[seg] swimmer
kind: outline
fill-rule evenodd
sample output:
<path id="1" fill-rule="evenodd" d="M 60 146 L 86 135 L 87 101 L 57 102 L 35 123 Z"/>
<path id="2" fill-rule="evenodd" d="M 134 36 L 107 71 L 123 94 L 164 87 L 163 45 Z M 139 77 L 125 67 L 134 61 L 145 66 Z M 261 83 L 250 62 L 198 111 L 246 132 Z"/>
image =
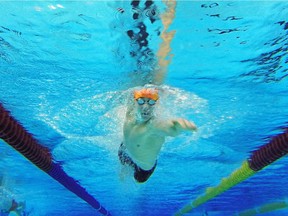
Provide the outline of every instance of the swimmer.
<path id="1" fill-rule="evenodd" d="M 165 137 L 169 136 L 174 137 L 185 131 L 196 131 L 197 129 L 194 123 L 182 118 L 171 119 L 165 120 L 161 120 L 154 115 L 154 110 L 157 105 L 159 99 L 158 90 L 153 88 L 146 88 L 144 89 L 134 91 L 134 102 L 128 105 L 123 131 L 124 139 L 119 148 L 118 154 L 120 161 L 123 165 L 130 165 L 134 170 L 134 177 L 137 182 L 141 183 L 147 181 L 154 171 L 156 167 L 158 155 L 165 141 Z"/>

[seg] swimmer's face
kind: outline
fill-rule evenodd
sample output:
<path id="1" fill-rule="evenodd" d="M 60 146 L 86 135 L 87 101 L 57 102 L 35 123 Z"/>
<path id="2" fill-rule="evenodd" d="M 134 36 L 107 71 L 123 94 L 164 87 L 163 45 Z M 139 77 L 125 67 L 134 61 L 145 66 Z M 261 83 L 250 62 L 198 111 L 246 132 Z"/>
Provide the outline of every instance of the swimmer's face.
<path id="1" fill-rule="evenodd" d="M 137 107 L 138 113 L 142 119 L 142 120 L 147 121 L 153 116 L 154 105 L 155 105 L 157 101 L 149 98 L 142 97 L 135 100 L 135 102 Z"/>

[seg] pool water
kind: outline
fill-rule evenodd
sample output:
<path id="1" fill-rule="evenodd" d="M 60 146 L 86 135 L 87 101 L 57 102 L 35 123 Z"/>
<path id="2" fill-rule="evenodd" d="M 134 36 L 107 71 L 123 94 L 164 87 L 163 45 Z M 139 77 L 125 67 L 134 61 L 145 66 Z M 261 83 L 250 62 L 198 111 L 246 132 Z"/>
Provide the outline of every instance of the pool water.
<path id="1" fill-rule="evenodd" d="M 288 53 L 288 3 L 284 1 L 220 1 L 216 2 L 176 1 L 175 18 L 167 31 L 175 31 L 167 58 L 171 59 L 162 82 L 158 83 L 162 93 L 157 113 L 168 118 L 181 117 L 194 121 L 198 128 L 196 134 L 185 133 L 175 138 L 168 138 L 160 153 L 156 170 L 146 184 L 136 184 L 128 169 L 123 175 L 116 151 L 123 139 L 122 132 L 128 96 L 135 87 L 152 83 L 157 65 L 157 52 L 162 41 L 163 25 L 159 17 L 167 10 L 167 5 L 160 1 L 155 1 L 147 8 L 144 1 L 137 6 L 132 7 L 131 1 L 2 1 L 0 9 L 0 101 L 23 126 L 43 145 L 50 149 L 55 160 L 61 163 L 66 173 L 75 179 L 113 215 L 141 216 L 172 215 L 188 203 L 205 193 L 206 188 L 216 186 L 242 164 L 253 152 L 287 127 L 288 106 Z M 0 174 L 2 181 L 0 188 L 0 205 L 8 197 L 26 203 L 27 215 L 40 216 L 64 215 L 71 216 L 98 215 L 98 212 L 35 166 L 0 139 Z M 258 173 L 208 202 L 194 209 L 187 215 L 236 215 L 241 212 L 271 203 L 284 201 L 288 195 L 286 170 L 288 159 L 284 157 Z M 287 215 L 287 209 L 282 208 L 262 215 Z M 149 33 L 141 41 L 139 32 Z M 140 24 L 145 26 L 145 31 L 141 32 Z"/>

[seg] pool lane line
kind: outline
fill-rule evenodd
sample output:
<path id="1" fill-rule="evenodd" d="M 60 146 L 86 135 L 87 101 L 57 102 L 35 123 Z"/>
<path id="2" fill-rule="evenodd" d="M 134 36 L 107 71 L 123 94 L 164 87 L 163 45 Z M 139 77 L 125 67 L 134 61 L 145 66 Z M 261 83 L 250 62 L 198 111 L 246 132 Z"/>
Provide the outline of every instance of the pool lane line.
<path id="1" fill-rule="evenodd" d="M 85 188 L 78 184 L 76 180 L 66 174 L 62 167 L 59 163 L 54 163 L 50 150 L 42 145 L 15 119 L 10 114 L 4 107 L 0 102 L 0 138 L 29 160 L 38 167 L 64 186 L 66 188 L 85 201 L 91 206 L 99 212 L 104 215 L 111 215 L 94 197 L 87 192 Z"/>
<path id="2" fill-rule="evenodd" d="M 169 65 L 173 57 L 173 54 L 171 54 L 171 42 L 177 30 L 169 31 L 168 30 L 174 19 L 175 18 L 176 0 L 171 0 L 167 1 L 163 0 L 163 3 L 167 6 L 166 11 L 162 14 L 161 15 L 161 20 L 164 27 L 164 28 L 160 36 L 162 40 L 157 53 L 158 63 L 157 67 L 155 70 L 154 77 L 152 83 L 155 84 L 159 85 L 163 84 L 167 74 L 168 68 Z"/>
<path id="3" fill-rule="evenodd" d="M 265 167 L 282 157 L 288 153 L 288 129 L 286 128 L 284 132 L 275 136 L 266 144 L 262 146 L 257 150 L 253 152 L 249 159 L 244 161 L 241 167 L 237 169 L 231 174 L 227 178 L 223 178 L 218 186 L 212 187 L 207 188 L 205 194 L 200 196 L 191 202 L 186 205 L 174 214 L 177 216 L 183 215 L 191 211 L 195 208 L 204 203 L 221 194 L 227 190 L 245 180 L 253 175 Z"/>
<path id="4" fill-rule="evenodd" d="M 236 214 L 234 215 L 237 216 L 252 216 L 260 214 L 262 214 L 278 210 L 283 209 L 288 207 L 288 205 L 287 201 L 283 201 L 285 200 L 282 201 L 267 203 L 257 207 L 243 211 Z"/>

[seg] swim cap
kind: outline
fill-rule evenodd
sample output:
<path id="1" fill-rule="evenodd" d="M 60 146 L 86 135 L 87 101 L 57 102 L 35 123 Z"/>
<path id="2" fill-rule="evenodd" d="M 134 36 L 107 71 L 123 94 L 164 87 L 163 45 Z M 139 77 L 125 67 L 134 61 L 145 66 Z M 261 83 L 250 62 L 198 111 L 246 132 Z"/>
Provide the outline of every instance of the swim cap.
<path id="1" fill-rule="evenodd" d="M 158 100 L 159 99 L 158 90 L 156 89 L 142 89 L 140 90 L 135 90 L 134 93 L 134 99 L 137 100 L 137 99 L 142 97 L 149 98 L 154 100 Z"/>

